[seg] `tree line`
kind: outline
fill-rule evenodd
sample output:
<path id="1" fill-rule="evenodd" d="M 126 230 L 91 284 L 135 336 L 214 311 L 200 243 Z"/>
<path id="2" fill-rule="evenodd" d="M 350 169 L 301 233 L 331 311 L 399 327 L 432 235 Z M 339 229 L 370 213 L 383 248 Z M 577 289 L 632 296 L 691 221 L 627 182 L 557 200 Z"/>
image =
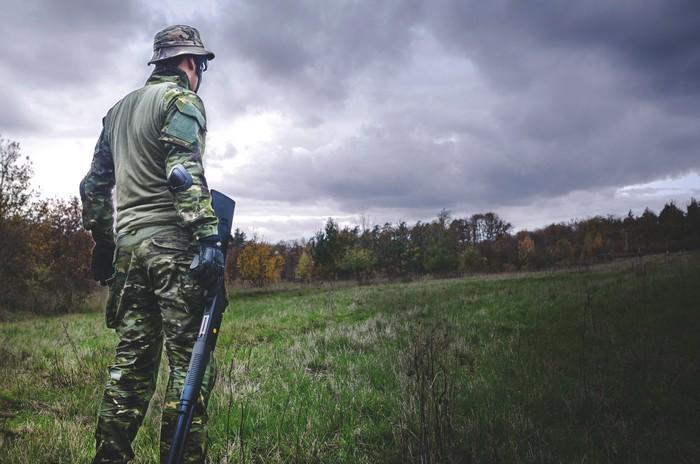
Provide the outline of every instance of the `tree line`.
<path id="1" fill-rule="evenodd" d="M 425 222 L 419 221 L 411 226 L 404 221 L 365 228 L 358 226 L 341 226 L 332 218 L 306 243 L 280 243 L 276 245 L 262 244 L 256 240 L 247 241 L 244 234 L 237 230 L 238 242 L 234 248 L 246 251 L 254 246 L 270 259 L 274 256 L 279 264 L 266 280 L 260 272 L 255 280 L 239 266 L 231 271 L 231 278 L 247 280 L 256 285 L 261 285 L 281 279 L 303 281 L 319 280 L 356 279 L 362 283 L 373 277 L 409 279 L 428 274 L 436 276 L 456 276 L 471 273 L 486 273 L 549 269 L 592 264 L 622 257 L 700 248 L 700 204 L 692 197 L 683 210 L 673 202 L 667 203 L 658 215 L 647 207 L 638 217 L 630 211 L 626 217 L 602 216 L 553 224 L 534 230 L 513 231 L 512 225 L 492 212 L 475 214 L 464 218 L 453 218 L 448 211 L 442 210 L 433 221 Z"/>
<path id="2" fill-rule="evenodd" d="M 354 279 L 361 283 L 375 278 L 408 280 L 422 276 L 455 276 L 473 273 L 489 273 L 547 269 L 590 264 L 628 256 L 700 248 L 700 204 L 692 197 L 683 209 L 671 201 L 657 214 L 648 208 L 638 217 L 630 211 L 626 217 L 602 216 L 554 224 L 534 230 L 513 231 L 512 225 L 493 212 L 481 213 L 457 219 L 444 209 L 433 220 L 410 225 L 404 221 L 368 227 L 341 225 L 331 217 L 309 240 L 273 244 L 254 238 L 250 239 L 239 229 L 235 230 L 228 254 L 227 279 L 261 287 L 280 280 L 303 282 Z M 0 311 L 30 310 L 40 312 L 59 312 L 79 309 L 96 286 L 88 277 L 92 239 L 81 226 L 81 208 L 78 198 L 38 200 L 30 187 L 32 168 L 30 160 L 22 155 L 18 143 L 0 138 L 0 280 L 3 284 Z"/>

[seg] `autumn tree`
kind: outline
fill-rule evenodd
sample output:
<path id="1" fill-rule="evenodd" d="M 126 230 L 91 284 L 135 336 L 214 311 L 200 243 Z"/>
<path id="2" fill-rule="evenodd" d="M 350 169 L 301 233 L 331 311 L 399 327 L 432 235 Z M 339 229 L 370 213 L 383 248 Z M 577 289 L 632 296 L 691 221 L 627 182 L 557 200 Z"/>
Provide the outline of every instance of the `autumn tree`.
<path id="1" fill-rule="evenodd" d="M 532 260 L 535 255 L 535 243 L 530 235 L 526 233 L 522 235 L 522 238 L 518 242 L 518 258 L 520 265 L 526 268 L 530 267 L 532 263 Z"/>
<path id="2" fill-rule="evenodd" d="M 295 273 L 296 278 L 304 282 L 308 283 L 312 279 L 314 270 L 314 266 L 313 259 L 309 250 L 304 249 L 297 265 Z"/>
<path id="3" fill-rule="evenodd" d="M 603 239 L 600 232 L 591 230 L 585 234 L 580 260 L 583 263 L 589 264 L 596 258 L 603 249 Z"/>
<path id="4" fill-rule="evenodd" d="M 268 244 L 262 242 L 250 241 L 242 249 L 237 261 L 237 267 L 240 277 L 249 282 L 254 286 L 261 287 L 279 280 L 284 266 L 284 257 L 274 252 L 273 248 Z"/>
<path id="5" fill-rule="evenodd" d="M 40 290 L 33 298 L 33 305 L 41 307 L 42 311 L 59 312 L 67 312 L 77 309 L 96 285 L 88 278 L 91 258 L 92 242 L 89 233 L 82 228 L 81 205 L 77 197 L 73 197 L 66 201 L 61 199 L 41 200 L 34 205 L 30 217 L 33 225 L 29 240 L 34 251 L 40 258 L 34 270 L 34 278 Z"/>

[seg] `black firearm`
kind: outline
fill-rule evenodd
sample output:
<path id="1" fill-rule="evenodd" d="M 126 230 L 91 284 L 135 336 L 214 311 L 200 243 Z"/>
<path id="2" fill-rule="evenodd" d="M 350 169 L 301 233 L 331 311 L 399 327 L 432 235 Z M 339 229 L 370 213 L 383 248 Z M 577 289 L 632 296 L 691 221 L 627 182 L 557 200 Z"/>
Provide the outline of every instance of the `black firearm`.
<path id="1" fill-rule="evenodd" d="M 167 463 L 172 464 L 178 464 L 182 461 L 197 398 L 199 394 L 205 371 L 215 347 L 224 311 L 228 303 L 223 275 L 221 276 L 212 295 L 208 295 L 206 306 L 196 341 L 192 353 L 188 370 L 180 400 L 177 419 Z M 212 205 L 218 220 L 218 233 L 221 243 L 225 261 L 228 242 L 230 237 L 235 204 L 233 200 L 218 191 L 212 190 Z"/>

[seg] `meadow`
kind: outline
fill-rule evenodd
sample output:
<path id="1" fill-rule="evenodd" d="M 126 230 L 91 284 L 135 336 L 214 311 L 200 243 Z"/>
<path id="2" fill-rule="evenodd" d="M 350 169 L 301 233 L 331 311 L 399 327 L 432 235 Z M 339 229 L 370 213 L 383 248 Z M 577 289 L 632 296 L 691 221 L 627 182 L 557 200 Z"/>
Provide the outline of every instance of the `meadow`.
<path id="1" fill-rule="evenodd" d="M 217 348 L 218 381 L 210 404 L 209 461 L 213 463 L 492 463 L 700 462 L 700 254 L 678 253 L 555 272 L 513 274 L 368 285 L 298 285 L 262 290 L 234 289 Z M 86 310 L 81 313 L 50 317 L 16 315 L 0 324 L 0 463 L 83 463 L 92 459 L 95 416 L 117 337 L 105 327 L 100 310 Z M 138 463 L 158 462 L 159 413 L 163 387 L 161 381 L 135 445 Z"/>

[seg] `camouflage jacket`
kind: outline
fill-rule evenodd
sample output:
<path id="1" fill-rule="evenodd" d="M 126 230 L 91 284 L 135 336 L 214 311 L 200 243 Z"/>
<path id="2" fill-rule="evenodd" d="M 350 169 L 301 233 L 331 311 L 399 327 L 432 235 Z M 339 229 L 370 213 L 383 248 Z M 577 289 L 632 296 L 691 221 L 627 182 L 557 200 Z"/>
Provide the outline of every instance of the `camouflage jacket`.
<path id="1" fill-rule="evenodd" d="M 189 90 L 185 74 L 169 73 L 151 75 L 144 87 L 129 94 L 112 107 L 103 120 L 103 129 L 96 146 L 90 170 L 81 183 L 80 192 L 83 205 L 83 226 L 90 231 L 96 241 L 115 241 L 115 232 L 120 236 L 146 227 L 179 225 L 189 230 L 193 238 L 197 239 L 216 234 L 217 221 L 211 205 L 211 198 L 204 175 L 202 156 L 205 148 L 206 124 L 205 110 L 197 94 Z M 172 167 L 181 164 L 191 175 L 193 183 L 187 190 L 174 192 L 169 189 L 167 179 Z M 112 190 L 116 191 L 116 202 L 112 197 Z M 116 205 L 116 228 L 114 209 Z"/>

